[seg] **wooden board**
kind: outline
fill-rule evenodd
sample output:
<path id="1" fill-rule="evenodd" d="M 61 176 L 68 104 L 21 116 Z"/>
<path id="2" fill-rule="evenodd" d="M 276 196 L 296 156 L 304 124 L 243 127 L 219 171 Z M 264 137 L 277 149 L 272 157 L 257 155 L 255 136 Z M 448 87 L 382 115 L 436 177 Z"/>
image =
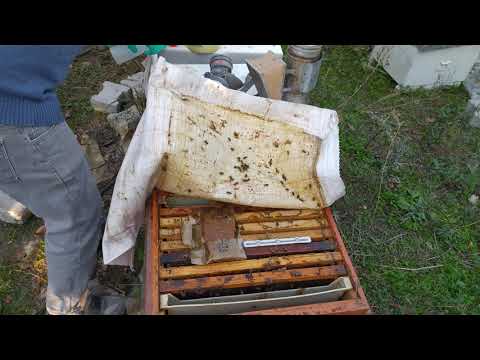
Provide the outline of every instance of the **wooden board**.
<path id="1" fill-rule="evenodd" d="M 182 224 L 187 220 L 188 220 L 188 217 L 184 216 L 185 217 L 176 217 L 164 218 L 160 218 L 160 222 L 159 224 L 161 229 L 166 229 L 181 228 Z"/>
<path id="2" fill-rule="evenodd" d="M 159 211 L 159 215 L 161 218 L 176 217 L 187 216 L 192 214 L 192 209 L 190 208 L 160 208 Z"/>
<path id="3" fill-rule="evenodd" d="M 240 234 L 245 235 L 253 234 L 270 233 L 277 233 L 293 231 L 297 231 L 317 229 L 326 228 L 327 225 L 325 221 L 321 221 L 320 219 L 313 219 L 309 220 L 297 220 L 279 221 L 273 222 L 251 223 L 242 224 L 238 226 Z"/>
<path id="4" fill-rule="evenodd" d="M 293 237 L 308 236 L 313 239 L 320 240 L 331 238 L 333 237 L 333 232 L 328 228 L 324 228 L 320 229 L 302 230 L 297 230 L 291 231 L 287 229 L 279 231 L 268 231 L 264 230 L 260 232 L 256 231 L 252 231 L 245 233 L 245 231 L 240 231 L 241 238 L 244 240 L 258 240 L 265 239 Z M 160 229 L 160 239 L 170 241 L 181 240 L 181 229 Z M 258 225 L 256 224 L 250 224 L 253 225 Z"/>
<path id="5" fill-rule="evenodd" d="M 241 240 L 255 240 L 272 239 L 282 237 L 280 238 L 300 237 L 307 236 L 311 237 L 312 241 L 319 241 L 333 238 L 333 234 L 331 230 L 327 228 L 323 229 L 320 229 L 304 231 L 290 231 L 279 233 L 265 233 L 261 234 L 241 235 Z"/>
<path id="6" fill-rule="evenodd" d="M 272 271 L 254 273 L 220 276 L 205 277 L 192 279 L 160 281 L 160 292 L 173 294 L 185 291 L 197 290 L 222 289 L 245 288 L 255 286 L 262 286 L 283 283 L 291 283 L 309 281 L 334 280 L 341 276 L 346 275 L 346 268 L 342 265 L 330 265 L 332 266 L 314 267 L 310 268 L 292 269 L 289 270 L 283 269 Z"/>
<path id="7" fill-rule="evenodd" d="M 164 208 L 159 208 L 159 215 L 161 218 L 178 217 L 188 216 L 193 214 L 196 210 L 207 207 L 218 207 L 233 206 L 237 213 L 254 212 L 260 211 L 271 212 L 272 210 L 267 208 L 257 207 L 244 206 L 232 204 L 228 204 L 228 205 L 218 202 L 207 205 L 195 205 L 188 207 Z M 324 216 L 321 210 L 314 210 L 320 213 L 320 216 Z M 301 210 L 304 211 L 310 211 L 308 210 Z"/>
<path id="8" fill-rule="evenodd" d="M 243 227 L 247 231 L 249 231 L 256 228 L 255 224 L 259 224 L 267 229 L 274 228 L 281 228 L 288 227 L 294 229 L 299 227 L 310 228 L 323 228 L 328 226 L 327 220 L 319 217 L 318 210 L 305 210 L 303 211 L 292 210 L 288 211 L 284 211 L 257 213 L 250 212 L 248 213 L 235 214 L 235 222 L 240 225 L 249 224 L 244 226 L 239 226 L 241 231 Z M 177 217 L 160 218 L 160 229 L 172 229 L 181 228 L 182 224 L 189 218 L 186 216 Z M 310 222 L 306 221 L 302 222 L 302 220 L 310 220 Z M 165 233 L 169 233 L 167 230 Z"/>
<path id="9" fill-rule="evenodd" d="M 323 229 L 296 231 L 289 231 L 278 233 L 266 233 L 260 234 L 240 235 L 241 239 L 245 241 L 248 240 L 261 240 L 277 238 L 301 237 L 306 236 L 311 237 L 312 241 L 320 241 L 334 238 L 333 237 L 333 232 L 328 228 Z M 190 249 L 182 241 L 180 231 L 176 235 L 160 235 L 161 240 L 160 245 L 161 251 L 181 251 Z"/>
<path id="10" fill-rule="evenodd" d="M 321 210 L 276 210 L 272 211 L 260 211 L 240 212 L 235 214 L 235 220 L 237 224 L 242 224 L 266 222 L 277 221 L 300 220 L 309 220 L 316 219 L 322 223 L 322 225 L 327 226 L 328 224 L 324 214 Z M 163 228 L 169 229 L 181 227 L 183 222 L 187 220 L 189 215 L 191 215 L 192 211 L 186 211 L 183 209 L 160 209 L 160 227 Z M 180 216 L 171 216 L 173 215 L 182 215 Z M 168 214 L 171 217 L 167 217 Z"/>
<path id="11" fill-rule="evenodd" d="M 186 250 L 182 251 L 178 251 L 174 252 L 164 253 L 161 256 L 160 261 L 163 266 L 180 266 L 191 265 L 190 251 Z"/>
<path id="12" fill-rule="evenodd" d="M 159 287 L 159 269 L 160 265 L 159 260 L 159 255 L 158 224 L 159 219 L 157 201 L 157 192 L 153 192 L 150 205 L 147 209 L 147 228 L 145 252 L 146 253 L 145 266 L 146 270 L 145 277 L 144 310 L 146 314 L 154 314 L 159 312 L 159 296 L 160 292 Z"/>
<path id="13" fill-rule="evenodd" d="M 324 211 L 330 227 L 335 237 L 337 243 L 337 247 L 342 256 L 352 284 L 353 285 L 353 289 L 347 293 L 346 298 L 352 299 L 359 298 L 362 302 L 368 306 L 368 302 L 364 292 L 359 282 L 358 276 L 352 263 L 340 233 L 336 225 L 331 208 L 325 208 Z"/>
<path id="14" fill-rule="evenodd" d="M 359 299 L 353 299 L 351 300 L 344 300 L 332 302 L 288 307 L 240 313 L 239 315 L 361 315 L 369 313 L 369 306 Z"/>
<path id="15" fill-rule="evenodd" d="M 203 265 L 184 266 L 160 269 L 160 277 L 162 280 L 167 279 L 179 279 L 192 278 L 204 276 L 211 276 L 249 272 L 271 270 L 281 268 L 295 268 L 302 267 L 321 266 L 334 264 L 342 260 L 340 253 L 336 252 L 327 252 L 325 253 L 320 253 L 296 255 L 272 257 L 268 258 L 247 260 L 233 261 Z"/>
<path id="16" fill-rule="evenodd" d="M 312 253 L 327 251 L 334 251 L 336 248 L 334 241 L 328 240 L 323 241 L 315 241 L 310 243 L 302 244 L 296 244 L 282 245 L 247 248 L 245 250 L 247 258 L 254 258 L 288 254 L 293 255 L 293 254 Z"/>
<path id="17" fill-rule="evenodd" d="M 166 252 L 173 251 L 182 251 L 189 250 L 191 249 L 180 240 L 175 240 L 177 241 L 160 241 L 160 251 Z"/>
<path id="18" fill-rule="evenodd" d="M 318 219 L 323 217 L 322 211 L 317 210 L 280 210 L 276 211 L 252 212 L 237 213 L 235 217 L 237 224 L 253 223 L 273 221 L 298 220 Z M 327 225 L 326 220 L 324 220 L 324 224 Z"/>
<path id="19" fill-rule="evenodd" d="M 180 228 L 166 229 L 160 228 L 159 232 L 160 238 L 171 239 L 176 239 L 181 238 L 181 230 Z"/>
<path id="20" fill-rule="evenodd" d="M 308 253 L 312 253 L 330 251 L 334 251 L 336 248 L 335 242 L 331 240 L 327 240 L 323 241 L 319 241 L 305 244 L 292 244 L 286 245 L 268 246 L 249 248 L 244 249 L 248 259 L 251 259 L 264 257 L 286 255 L 292 255 Z M 190 252 L 187 250 L 165 253 L 161 257 L 161 264 L 172 266 L 176 266 L 191 265 L 190 260 Z"/>

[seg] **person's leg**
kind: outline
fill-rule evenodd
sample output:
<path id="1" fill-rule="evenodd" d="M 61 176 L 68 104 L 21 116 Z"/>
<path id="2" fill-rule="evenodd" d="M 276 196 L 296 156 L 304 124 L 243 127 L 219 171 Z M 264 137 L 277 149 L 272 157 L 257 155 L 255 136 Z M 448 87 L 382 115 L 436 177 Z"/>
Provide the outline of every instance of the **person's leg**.
<path id="1" fill-rule="evenodd" d="M 46 250 L 48 269 L 47 310 L 51 314 L 63 314 L 72 312 L 78 304 L 80 299 L 86 290 L 88 281 L 95 271 L 96 253 L 100 236 L 100 225 L 103 215 L 101 198 L 83 152 L 74 135 L 65 122 L 51 127 L 31 128 L 20 128 L 0 126 L 0 189 L 29 208 L 37 216 L 44 219 L 47 231 L 46 238 Z"/>

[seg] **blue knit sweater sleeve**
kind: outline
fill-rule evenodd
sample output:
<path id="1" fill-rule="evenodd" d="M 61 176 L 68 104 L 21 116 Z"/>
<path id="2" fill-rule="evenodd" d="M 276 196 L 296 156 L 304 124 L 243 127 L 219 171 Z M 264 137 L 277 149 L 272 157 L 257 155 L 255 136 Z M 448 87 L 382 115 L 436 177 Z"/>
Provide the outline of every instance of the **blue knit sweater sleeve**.
<path id="1" fill-rule="evenodd" d="M 72 62 L 81 50 L 82 46 L 78 45 L 0 45 L 0 125 L 25 126 L 48 126 L 63 121 L 63 116 L 56 92 L 57 87 L 65 80 Z"/>

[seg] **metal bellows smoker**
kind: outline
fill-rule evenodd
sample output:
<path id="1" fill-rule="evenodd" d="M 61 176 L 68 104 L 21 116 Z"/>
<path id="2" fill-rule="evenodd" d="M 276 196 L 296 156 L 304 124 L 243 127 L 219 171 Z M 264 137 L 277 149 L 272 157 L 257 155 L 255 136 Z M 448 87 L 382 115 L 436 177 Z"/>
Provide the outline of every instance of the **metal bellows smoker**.
<path id="1" fill-rule="evenodd" d="M 309 93 L 314 89 L 317 84 L 322 58 L 322 45 L 289 45 L 287 50 L 286 59 L 287 67 L 283 100 L 291 102 L 307 104 L 309 101 Z"/>

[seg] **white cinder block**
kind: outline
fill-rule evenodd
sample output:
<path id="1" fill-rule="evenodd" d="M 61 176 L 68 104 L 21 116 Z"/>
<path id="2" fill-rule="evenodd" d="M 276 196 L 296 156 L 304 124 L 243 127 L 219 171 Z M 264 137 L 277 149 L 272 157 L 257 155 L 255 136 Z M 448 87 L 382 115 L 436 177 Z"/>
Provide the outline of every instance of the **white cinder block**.
<path id="1" fill-rule="evenodd" d="M 121 81 L 120 82 L 121 85 L 124 85 L 138 92 L 138 91 L 142 91 L 143 93 L 143 88 L 144 72 L 139 72 L 137 73 L 132 75 L 128 77 L 128 78 Z"/>
<path id="2" fill-rule="evenodd" d="M 121 95 L 126 92 L 130 91 L 130 88 L 124 85 L 114 83 L 107 81 L 103 83 L 103 87 L 100 93 L 96 95 L 92 96 L 90 101 L 95 111 L 107 113 L 114 113 L 118 112 L 118 108 L 119 104 L 118 100 Z"/>
<path id="3" fill-rule="evenodd" d="M 426 46 L 404 45 L 376 45 L 372 52 L 371 57 L 379 62 L 383 66 L 385 70 L 399 85 L 407 87 L 421 87 L 430 88 L 447 85 L 455 85 L 464 81 L 468 75 L 480 53 L 480 45 L 448 46 L 440 46 L 436 45 Z"/>

